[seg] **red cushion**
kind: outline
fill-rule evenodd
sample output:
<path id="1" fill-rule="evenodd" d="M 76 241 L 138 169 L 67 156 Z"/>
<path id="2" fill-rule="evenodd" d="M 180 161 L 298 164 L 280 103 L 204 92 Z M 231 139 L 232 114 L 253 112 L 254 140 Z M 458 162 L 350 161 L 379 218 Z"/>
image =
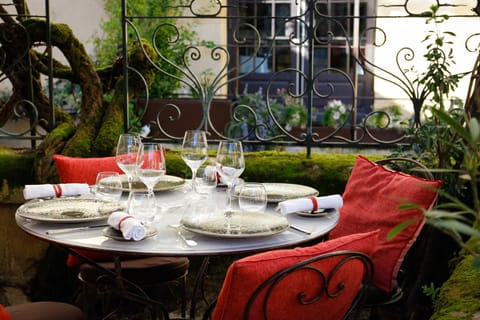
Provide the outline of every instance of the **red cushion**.
<path id="1" fill-rule="evenodd" d="M 90 185 L 95 185 L 97 173 L 103 171 L 113 171 L 123 173 L 116 163 L 115 156 L 99 158 L 84 158 L 72 157 L 61 155 L 54 155 L 53 158 L 56 164 L 59 174 L 61 182 L 66 183 L 87 183 Z M 92 251 L 82 250 L 77 250 L 80 254 L 97 261 L 112 261 L 112 255 Z M 67 260 L 67 266 L 72 267 L 83 263 L 84 261 L 70 254 Z"/>
<path id="2" fill-rule="evenodd" d="M 341 237 L 350 234 L 380 229 L 379 246 L 373 258 L 375 269 L 374 283 L 379 288 L 390 293 L 396 284 L 396 278 L 401 264 L 408 250 L 416 239 L 424 224 L 425 218 L 423 212 L 418 209 L 399 210 L 398 206 L 406 201 L 414 203 L 425 209 L 429 209 L 434 205 L 438 193 L 437 189 L 441 187 L 441 181 L 432 181 L 399 172 L 393 171 L 383 166 L 376 164 L 359 155 L 347 183 L 343 197 L 344 204 L 340 211 L 340 218 L 338 224 L 330 233 L 330 239 Z M 391 240 L 387 240 L 387 234 L 396 226 L 411 219 L 415 221 Z"/>
<path id="3" fill-rule="evenodd" d="M 374 253 L 379 232 L 375 231 L 370 233 L 349 235 L 345 237 L 320 243 L 310 247 L 270 251 L 238 260 L 229 267 L 212 316 L 212 320 L 242 319 L 248 300 L 257 287 L 270 276 L 279 271 L 296 263 L 324 253 L 342 250 L 351 250 L 365 253 L 370 256 Z M 358 290 L 358 286 L 346 284 L 344 292 L 338 298 L 332 299 L 324 296 L 317 302 L 308 306 L 301 306 L 301 312 L 308 314 L 310 319 L 334 320 L 341 319 L 349 307 Z M 285 288 L 280 288 L 281 296 L 273 296 L 270 301 L 274 301 L 275 305 L 269 307 L 269 319 L 279 320 L 292 318 L 292 314 L 301 319 L 298 302 L 294 296 L 290 301 L 284 296 L 293 293 L 291 286 L 298 282 L 307 281 L 307 288 L 315 289 L 310 277 L 305 277 L 303 273 L 290 275 Z M 336 261 L 322 260 L 318 262 L 324 272 L 328 272 Z M 260 305 L 254 304 L 250 319 L 262 319 Z M 349 269 L 348 274 L 359 279 L 362 275 L 358 270 L 360 264 L 352 264 L 356 269 Z M 337 308 L 332 307 L 333 300 Z"/>
<path id="4" fill-rule="evenodd" d="M 3 306 L 3 305 L 0 304 L 0 320 L 11 320 L 11 318 L 9 314 L 5 309 Z"/>

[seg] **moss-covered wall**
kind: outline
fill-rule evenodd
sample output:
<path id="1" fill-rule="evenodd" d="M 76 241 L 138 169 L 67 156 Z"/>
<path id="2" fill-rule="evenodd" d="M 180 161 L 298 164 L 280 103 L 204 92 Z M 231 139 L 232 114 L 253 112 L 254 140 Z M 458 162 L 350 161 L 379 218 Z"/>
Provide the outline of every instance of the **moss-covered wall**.
<path id="1" fill-rule="evenodd" d="M 474 267 L 473 262 L 473 256 L 465 252 L 455 266 L 454 271 L 450 277 L 443 285 L 437 299 L 434 304 L 435 311 L 430 320 L 459 320 L 463 319 L 474 320 L 480 319 L 480 266 Z M 468 246 L 475 252 L 480 252 L 480 239 L 473 239 L 468 242 Z"/>

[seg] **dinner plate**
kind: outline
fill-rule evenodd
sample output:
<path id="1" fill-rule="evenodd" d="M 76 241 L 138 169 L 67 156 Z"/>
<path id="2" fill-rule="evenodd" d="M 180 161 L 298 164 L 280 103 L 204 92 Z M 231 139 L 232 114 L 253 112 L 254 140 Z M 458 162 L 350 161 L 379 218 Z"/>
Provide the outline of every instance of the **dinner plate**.
<path id="1" fill-rule="evenodd" d="M 122 232 L 110 226 L 103 229 L 102 232 L 103 235 L 112 239 L 122 241 L 134 241 L 133 239 L 129 240 L 126 240 L 123 236 Z M 146 232 L 145 236 L 142 240 L 153 236 L 157 234 L 157 230 L 154 228 L 150 226 L 146 226 Z"/>
<path id="2" fill-rule="evenodd" d="M 34 220 L 48 222 L 72 223 L 92 221 L 106 219 L 112 212 L 125 209 L 120 203 L 91 198 L 81 197 L 66 197 L 64 198 L 58 198 L 43 200 L 33 200 L 22 205 L 17 209 L 17 214 L 22 217 Z"/>
<path id="3" fill-rule="evenodd" d="M 263 183 L 266 189 L 268 202 L 278 202 L 286 200 L 306 197 L 311 196 L 316 196 L 320 193 L 315 189 L 307 186 L 295 184 L 283 183 Z"/>
<path id="4" fill-rule="evenodd" d="M 176 176 L 168 175 L 163 175 L 160 180 L 154 187 L 154 191 L 162 191 L 171 190 L 177 188 L 181 186 L 185 183 L 184 179 Z M 138 178 L 134 178 L 132 185 L 132 190 L 136 191 L 140 191 L 147 190 L 147 188 L 144 183 L 139 180 Z M 128 181 L 128 177 L 125 175 L 120 175 L 122 182 L 122 191 L 129 191 Z"/>
<path id="5" fill-rule="evenodd" d="M 184 217 L 180 223 L 183 228 L 189 231 L 200 234 L 209 236 L 225 238 L 235 238 L 258 237 L 273 235 L 285 231 L 289 226 L 288 220 L 284 217 L 266 213 L 235 211 L 231 211 L 227 214 L 223 213 L 201 216 Z"/>

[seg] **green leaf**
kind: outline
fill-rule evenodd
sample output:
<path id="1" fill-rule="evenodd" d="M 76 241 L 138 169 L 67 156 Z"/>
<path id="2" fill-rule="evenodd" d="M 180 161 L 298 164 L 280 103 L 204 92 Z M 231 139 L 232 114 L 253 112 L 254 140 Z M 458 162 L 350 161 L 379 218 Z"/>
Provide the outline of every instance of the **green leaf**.
<path id="1" fill-rule="evenodd" d="M 407 220 L 397 225 L 391 230 L 389 232 L 387 235 L 387 240 L 389 241 L 391 240 L 402 231 L 408 227 L 411 224 L 419 220 L 417 219 L 409 219 L 411 220 Z"/>
<path id="2" fill-rule="evenodd" d="M 471 236 L 480 237 L 480 231 L 472 227 L 471 225 L 460 222 L 456 220 L 446 219 L 442 219 L 444 220 L 437 220 L 429 221 L 429 224 L 431 224 L 438 228 L 448 230 L 458 234 L 463 234 L 469 236 Z"/>
<path id="3" fill-rule="evenodd" d="M 465 140 L 470 144 L 471 144 L 471 138 L 469 133 L 467 129 L 464 127 L 455 119 L 445 111 L 438 109 L 432 108 L 431 110 L 434 115 L 442 121 L 449 125 L 453 130 L 454 132 L 458 134 Z"/>
<path id="4" fill-rule="evenodd" d="M 468 127 L 470 131 L 471 137 L 474 144 L 478 143 L 479 138 L 480 134 L 480 126 L 476 118 L 472 118 L 468 123 Z"/>

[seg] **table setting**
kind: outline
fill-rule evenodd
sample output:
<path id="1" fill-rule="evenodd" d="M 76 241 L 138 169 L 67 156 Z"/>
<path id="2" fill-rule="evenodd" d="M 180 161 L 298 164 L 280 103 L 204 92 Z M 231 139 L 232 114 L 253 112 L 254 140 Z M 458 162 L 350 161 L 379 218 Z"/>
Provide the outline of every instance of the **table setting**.
<path id="1" fill-rule="evenodd" d="M 246 165 L 241 141 L 220 141 L 215 158 L 208 159 L 208 143 L 205 132 L 200 130 L 187 130 L 182 145 L 182 158 L 191 169 L 192 177 L 187 179 L 166 174 L 166 149 L 160 144 L 142 141 L 136 134 L 123 134 L 119 136 L 115 160 L 124 174 L 116 172 L 99 172 L 94 187 L 86 184 L 30 185 L 25 186 L 24 195 L 27 202 L 18 209 L 16 216 L 46 224 L 46 228 L 40 228 L 47 236 L 61 239 L 73 233 L 95 234 L 98 247 L 107 244 L 118 249 L 117 245 L 111 245 L 111 241 L 118 242 L 149 242 L 150 251 L 155 242 L 164 253 L 169 245 L 172 251 L 196 250 L 200 253 L 213 252 L 217 242 L 227 239 L 232 251 L 245 246 L 250 247 L 251 240 L 271 246 L 281 245 L 286 238 L 289 243 L 319 236 L 333 228 L 338 219 L 338 210 L 342 205 L 341 195 L 320 196 L 317 190 L 308 186 L 278 182 L 248 182 L 240 178 Z M 61 226 L 67 222 L 76 226 Z M 98 235 L 103 236 L 102 241 L 98 242 Z M 229 250 L 227 246 L 219 250 Z"/>

